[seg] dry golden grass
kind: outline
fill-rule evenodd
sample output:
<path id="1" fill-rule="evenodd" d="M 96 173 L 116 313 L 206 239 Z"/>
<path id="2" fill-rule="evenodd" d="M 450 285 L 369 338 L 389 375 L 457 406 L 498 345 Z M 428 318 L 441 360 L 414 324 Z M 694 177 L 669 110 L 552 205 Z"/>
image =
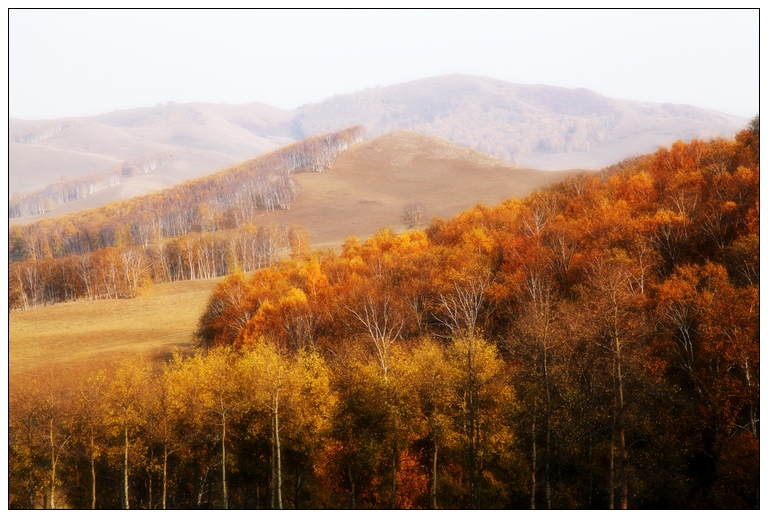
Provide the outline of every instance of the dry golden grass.
<path id="1" fill-rule="evenodd" d="M 221 279 L 209 279 L 156 285 L 147 293 L 135 299 L 84 301 L 69 302 L 22 312 L 12 312 L 9 316 L 9 372 L 11 378 L 44 371 L 51 367 L 60 368 L 83 368 L 99 366 L 123 357 L 134 355 L 152 358 L 166 358 L 176 349 L 183 351 L 190 347 L 193 335 L 212 289 Z"/>
<path id="2" fill-rule="evenodd" d="M 542 171 L 519 168 L 488 155 L 459 146 L 441 138 L 431 137 L 408 131 L 396 131 L 357 144 L 336 158 L 333 168 L 317 173 L 305 173 L 297 175 L 301 190 L 290 211 L 278 211 L 260 216 L 257 225 L 272 221 L 282 225 L 296 224 L 308 230 L 312 246 L 319 249 L 336 248 L 350 235 L 365 239 L 386 226 L 398 232 L 406 230 L 402 219 L 405 205 L 420 202 L 425 208 L 425 224 L 435 217 L 449 218 L 480 203 L 493 206 L 509 198 L 523 198 L 537 188 L 563 179 L 575 171 Z"/>

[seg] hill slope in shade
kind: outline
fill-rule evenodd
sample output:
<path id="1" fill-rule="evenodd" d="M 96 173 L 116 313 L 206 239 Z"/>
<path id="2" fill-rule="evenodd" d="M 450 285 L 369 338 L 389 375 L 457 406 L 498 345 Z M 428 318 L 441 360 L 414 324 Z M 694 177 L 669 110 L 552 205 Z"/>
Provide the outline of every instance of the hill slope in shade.
<path id="1" fill-rule="evenodd" d="M 273 221 L 284 225 L 297 224 L 308 229 L 313 247 L 338 247 L 348 236 L 367 237 L 387 226 L 398 231 L 406 230 L 402 218 L 406 204 L 417 203 L 423 204 L 427 223 L 433 216 L 450 217 L 479 203 L 496 204 L 508 198 L 526 196 L 536 188 L 559 180 L 574 172 L 554 171 L 539 171 L 515 167 L 494 157 L 458 146 L 446 140 L 407 131 L 396 131 L 363 142 L 352 147 L 337 158 L 332 169 L 317 173 L 303 173 L 296 177 L 302 189 L 290 211 L 277 211 L 259 217 L 265 222 Z"/>

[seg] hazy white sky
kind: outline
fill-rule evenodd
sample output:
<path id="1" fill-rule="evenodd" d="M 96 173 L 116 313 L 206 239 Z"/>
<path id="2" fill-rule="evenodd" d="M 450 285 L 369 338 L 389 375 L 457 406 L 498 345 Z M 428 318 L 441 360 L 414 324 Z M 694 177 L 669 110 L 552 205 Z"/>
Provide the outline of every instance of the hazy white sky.
<path id="1" fill-rule="evenodd" d="M 486 76 L 517 83 L 588 88 L 606 96 L 640 101 L 682 103 L 749 117 L 759 112 L 759 14 L 757 10 L 386 10 L 382 11 L 312 10 L 308 11 L 256 10 L 13 10 L 9 11 L 9 116 L 30 119 L 87 115 L 166 102 L 266 103 L 283 108 L 293 108 L 338 94 L 456 72 Z"/>

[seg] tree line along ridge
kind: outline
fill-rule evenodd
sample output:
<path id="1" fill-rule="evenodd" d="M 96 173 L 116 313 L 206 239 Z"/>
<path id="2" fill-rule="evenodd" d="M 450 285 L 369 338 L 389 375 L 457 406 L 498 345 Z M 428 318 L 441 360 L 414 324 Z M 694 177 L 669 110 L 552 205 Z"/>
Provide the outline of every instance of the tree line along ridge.
<path id="1" fill-rule="evenodd" d="M 302 234 L 298 229 L 282 229 L 276 226 L 255 227 L 255 217 L 264 211 L 288 210 L 300 189 L 292 175 L 299 171 L 318 172 L 331 167 L 336 156 L 363 138 L 364 130 L 358 126 L 338 132 L 304 140 L 201 179 L 189 181 L 170 189 L 93 209 L 21 226 L 15 225 L 9 228 L 10 278 L 9 303 L 11 309 L 25 309 L 80 298 L 103 298 L 134 297 L 141 284 L 221 276 L 236 267 L 248 271 L 270 264 L 278 251 L 283 249 Z"/>

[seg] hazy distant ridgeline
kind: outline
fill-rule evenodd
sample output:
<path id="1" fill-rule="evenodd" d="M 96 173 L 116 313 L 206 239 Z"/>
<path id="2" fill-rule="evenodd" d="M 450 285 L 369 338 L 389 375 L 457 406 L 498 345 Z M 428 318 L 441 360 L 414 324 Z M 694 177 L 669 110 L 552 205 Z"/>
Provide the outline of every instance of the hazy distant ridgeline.
<path id="1" fill-rule="evenodd" d="M 19 129 L 13 130 L 11 124 L 9 135 L 9 141 L 21 144 L 32 144 L 49 138 L 73 126 L 74 122 L 66 119 L 61 119 L 52 121 L 43 121 L 38 124 L 20 125 Z"/>
<path id="2" fill-rule="evenodd" d="M 660 146 L 667 146 L 678 140 L 706 139 L 721 136 L 729 138 L 747 125 L 747 119 L 683 105 L 643 103 L 607 98 L 586 89 L 571 89 L 539 85 L 520 85 L 483 77 L 454 74 L 336 96 L 323 102 L 305 105 L 298 109 L 298 126 L 302 134 L 309 135 L 325 132 L 349 125 L 351 121 L 365 125 L 371 136 L 400 128 L 440 137 L 526 167 L 553 169 L 596 168 L 606 167 L 627 157 L 651 152 Z"/>
<path id="3" fill-rule="evenodd" d="M 14 119 L 9 120 L 9 192 L 27 193 L 58 182 L 63 175 L 73 180 L 80 176 L 109 171 L 114 165 L 159 153 L 172 155 L 173 159 L 153 171 L 152 178 L 166 177 L 176 183 L 210 173 L 254 157 L 296 140 L 290 130 L 293 113 L 257 103 L 233 106 L 198 103 L 183 105 L 169 103 L 155 107 L 116 111 L 98 116 L 73 118 L 51 121 L 25 121 Z M 121 191 L 116 189 L 113 198 L 120 198 Z"/>
<path id="4" fill-rule="evenodd" d="M 9 198 L 8 213 L 9 218 L 17 218 L 32 215 L 43 214 L 52 210 L 57 207 L 69 202 L 85 198 L 109 187 L 120 184 L 121 178 L 119 172 L 114 169 L 108 172 L 82 176 L 74 180 L 64 178 L 56 183 L 28 194 L 12 193 Z"/>
<path id="5" fill-rule="evenodd" d="M 349 119 L 363 120 L 373 135 L 401 128 L 435 135 L 518 164 L 522 156 L 537 152 L 561 154 L 577 151 L 589 151 L 593 144 L 605 141 L 608 134 L 618 122 L 619 114 L 609 107 L 608 100 L 586 90 L 569 90 L 551 87 L 518 85 L 483 78 L 455 75 L 441 78 L 428 79 L 334 97 L 323 102 L 304 106 L 299 109 L 298 126 L 303 133 L 311 134 L 323 128 L 342 124 Z"/>
<path id="6" fill-rule="evenodd" d="M 606 167 L 625 158 L 653 151 L 677 140 L 706 139 L 718 136 L 729 138 L 747 125 L 747 119 L 688 106 L 631 102 L 607 98 L 585 89 L 570 89 L 539 85 L 522 85 L 481 77 L 455 74 L 341 95 L 289 111 L 258 103 L 238 105 L 196 103 L 159 105 L 92 116 L 48 121 L 9 120 L 9 193 L 25 193 L 42 189 L 66 177 L 72 179 L 110 170 L 113 165 L 157 153 L 170 153 L 174 158 L 141 179 L 108 188 L 92 201 L 95 206 L 109 200 L 122 199 L 213 172 L 294 141 L 360 124 L 365 126 L 370 138 L 399 128 L 436 136 L 525 167 L 554 170 Z M 53 216 L 71 210 L 65 206 L 53 210 Z"/>
<path id="7" fill-rule="evenodd" d="M 125 179 L 136 176 L 148 174 L 167 163 L 173 158 L 169 153 L 157 153 L 150 156 L 145 156 L 125 161 L 121 164 L 115 164 L 109 171 L 82 176 L 74 179 L 65 178 L 42 189 L 26 194 L 13 193 L 10 197 L 8 210 L 9 218 L 16 218 L 47 213 L 66 203 L 84 199 L 100 191 L 122 184 Z"/>

